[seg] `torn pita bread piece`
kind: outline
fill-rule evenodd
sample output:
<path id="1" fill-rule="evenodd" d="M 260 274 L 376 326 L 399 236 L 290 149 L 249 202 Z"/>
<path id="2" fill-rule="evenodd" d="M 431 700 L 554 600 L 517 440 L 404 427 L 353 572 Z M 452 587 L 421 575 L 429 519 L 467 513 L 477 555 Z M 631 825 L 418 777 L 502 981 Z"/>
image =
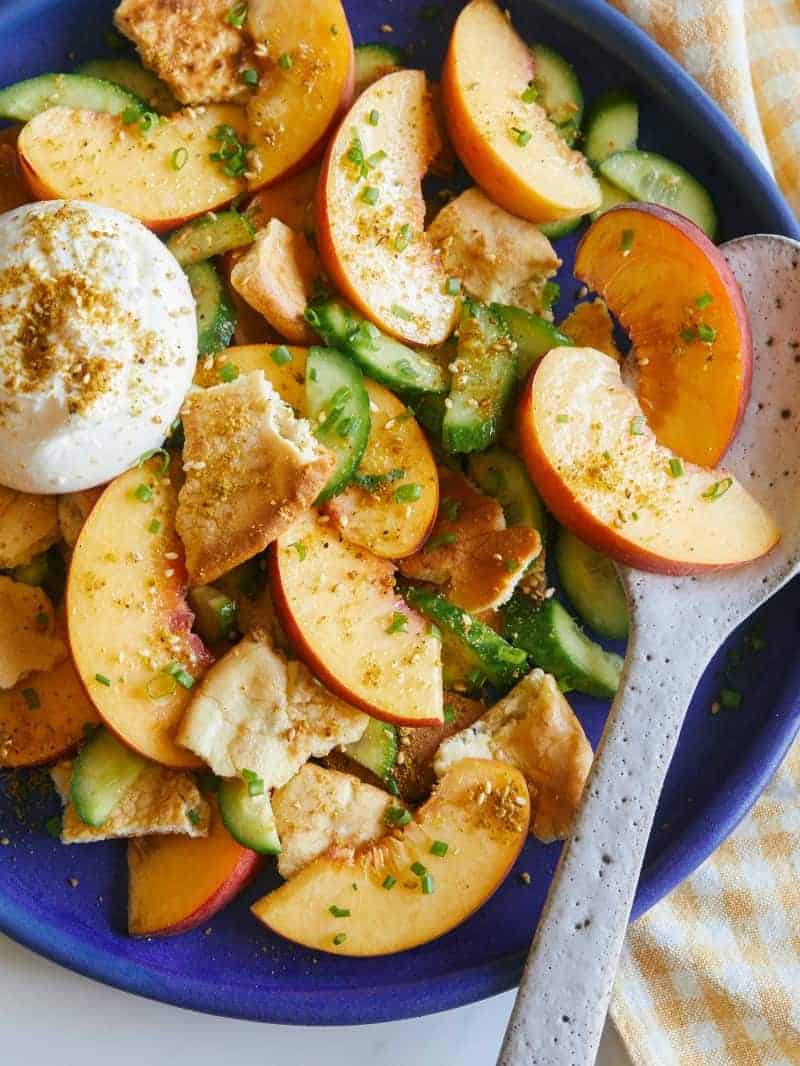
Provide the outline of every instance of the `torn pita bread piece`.
<path id="1" fill-rule="evenodd" d="M 165 82 L 179 101 L 185 104 L 198 104 L 236 100 L 243 96 L 242 70 L 252 66 L 253 44 L 244 28 L 234 27 L 228 17 L 233 9 L 230 0 L 122 0 L 115 12 L 114 21 L 117 29 L 134 43 L 145 66 Z"/>
<path id="2" fill-rule="evenodd" d="M 63 805 L 61 840 L 64 844 L 91 843 L 109 839 L 149 836 L 155 834 L 180 834 L 201 838 L 208 834 L 210 815 L 209 805 L 200 792 L 191 774 L 150 763 L 144 768 L 130 789 L 118 803 L 102 826 L 94 827 L 85 824 L 79 817 L 70 798 L 70 786 L 73 764 L 72 760 L 63 760 L 51 768 L 50 774 Z"/>
<path id="3" fill-rule="evenodd" d="M 443 207 L 426 232 L 440 251 L 446 274 L 459 278 L 465 291 L 472 296 L 488 303 L 509 304 L 535 313 L 543 310 L 542 292 L 546 283 L 557 271 L 561 262 L 552 246 L 537 225 L 510 214 L 489 200 L 475 185 Z"/>
<path id="4" fill-rule="evenodd" d="M 232 286 L 249 305 L 263 316 L 278 333 L 292 344 L 305 345 L 314 343 L 316 336 L 304 319 L 304 312 L 312 296 L 314 283 L 321 276 L 321 265 L 316 253 L 305 235 L 291 229 L 278 218 L 272 218 L 257 235 L 253 243 L 238 260 L 232 270 L 230 278 Z"/>
<path id="5" fill-rule="evenodd" d="M 571 339 L 575 347 L 590 347 L 601 351 L 620 363 L 622 357 L 614 338 L 614 324 L 606 304 L 600 297 L 590 301 L 579 303 L 560 325 L 559 329 Z"/>
<path id="6" fill-rule="evenodd" d="M 183 542 L 190 584 L 205 585 L 262 551 L 311 506 L 335 467 L 335 456 L 318 443 L 307 420 L 298 419 L 259 370 L 240 375 L 235 381 L 204 389 L 192 388 L 183 406 L 185 484 L 180 490 L 175 527 Z"/>
<path id="7" fill-rule="evenodd" d="M 420 803 L 429 796 L 435 782 L 433 763 L 438 748 L 444 740 L 471 725 L 485 713 L 487 707 L 479 701 L 450 692 L 444 692 L 444 707 L 445 721 L 441 726 L 416 728 L 402 727 L 398 729 L 399 752 L 393 775 L 404 801 L 415 804 Z"/>
<path id="8" fill-rule="evenodd" d="M 28 564 L 35 556 L 45 551 L 58 541 L 61 536 L 59 524 L 57 498 L 53 496 L 28 494 L 0 486 L 0 569 L 10 569 Z"/>
<path id="9" fill-rule="evenodd" d="M 464 758 L 492 758 L 511 763 L 524 774 L 528 783 L 535 814 L 531 822 L 531 830 L 540 841 L 547 842 L 563 838 L 569 833 L 593 759 L 593 752 L 581 725 L 553 677 L 535 668 L 505 696 L 472 725 L 444 741 L 439 748 L 434 761 L 435 772 L 440 778 L 455 763 Z"/>
<path id="10" fill-rule="evenodd" d="M 64 643 L 55 633 L 53 608 L 46 594 L 40 588 L 17 582 L 5 576 L 0 576 L 0 689 L 9 689 L 33 672 L 44 672 L 66 659 L 68 652 Z"/>
<path id="11" fill-rule="evenodd" d="M 74 548 L 87 517 L 103 491 L 104 486 L 91 489 L 79 491 L 59 496 L 57 501 L 58 517 L 61 535 L 69 548 Z"/>
<path id="12" fill-rule="evenodd" d="M 270 645 L 266 634 L 256 634 L 245 638 L 212 666 L 195 690 L 177 734 L 177 741 L 201 757 L 219 777 L 237 777 L 247 770 L 263 780 L 266 791 L 286 784 L 311 757 L 322 758 L 336 746 L 357 741 L 366 729 L 369 717 L 324 689 L 301 662 L 291 661 Z"/>
<path id="13" fill-rule="evenodd" d="M 307 763 L 292 779 L 272 796 L 272 807 L 282 849 L 278 856 L 278 871 L 286 880 L 319 856 L 332 850 L 348 851 L 386 835 L 385 813 L 392 800 L 386 791 L 358 780 L 355 776 Z"/>
<path id="14" fill-rule="evenodd" d="M 501 507 L 494 499 L 481 493 L 461 474 L 443 467 L 439 469 L 440 501 L 437 519 L 429 539 L 420 551 L 398 562 L 398 568 L 406 577 L 443 586 L 448 598 L 466 611 L 478 612 L 497 607 L 506 602 L 525 573 L 528 566 L 541 552 L 541 540 L 537 530 L 521 526 L 507 528 Z"/>

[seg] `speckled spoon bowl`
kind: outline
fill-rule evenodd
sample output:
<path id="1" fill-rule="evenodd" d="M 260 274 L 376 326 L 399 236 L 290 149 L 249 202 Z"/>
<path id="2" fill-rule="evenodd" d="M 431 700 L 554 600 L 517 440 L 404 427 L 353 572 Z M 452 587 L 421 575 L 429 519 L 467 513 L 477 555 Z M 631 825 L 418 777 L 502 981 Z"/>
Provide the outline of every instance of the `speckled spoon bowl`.
<path id="1" fill-rule="evenodd" d="M 743 569 L 698 577 L 675 578 L 619 568 L 629 597 L 631 627 L 622 683 L 600 743 L 571 838 L 566 841 L 536 933 L 499 1059 L 498 1066 L 590 1066 L 594 1062 L 632 903 L 657 803 L 691 696 L 712 655 L 731 631 L 800 570 L 800 411 L 793 408 L 800 394 L 800 353 L 791 346 L 800 322 L 800 243 L 780 236 L 758 235 L 736 239 L 722 247 L 742 290 L 751 319 L 755 360 L 752 393 L 743 425 L 724 463 L 773 514 L 782 531 L 782 541 L 765 559 Z"/>

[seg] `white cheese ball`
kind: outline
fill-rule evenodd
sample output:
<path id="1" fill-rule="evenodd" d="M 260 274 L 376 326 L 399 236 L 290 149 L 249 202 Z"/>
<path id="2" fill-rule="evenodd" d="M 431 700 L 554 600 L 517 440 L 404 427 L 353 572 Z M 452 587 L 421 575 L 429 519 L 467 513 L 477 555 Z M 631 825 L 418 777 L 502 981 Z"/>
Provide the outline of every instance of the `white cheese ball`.
<path id="1" fill-rule="evenodd" d="M 115 210 L 80 201 L 51 201 L 23 206 L 0 216 L 0 484 L 31 493 L 67 493 L 100 485 L 132 466 L 141 454 L 161 445 L 191 383 L 196 364 L 197 330 L 193 298 L 184 272 L 160 240 L 137 221 Z"/>

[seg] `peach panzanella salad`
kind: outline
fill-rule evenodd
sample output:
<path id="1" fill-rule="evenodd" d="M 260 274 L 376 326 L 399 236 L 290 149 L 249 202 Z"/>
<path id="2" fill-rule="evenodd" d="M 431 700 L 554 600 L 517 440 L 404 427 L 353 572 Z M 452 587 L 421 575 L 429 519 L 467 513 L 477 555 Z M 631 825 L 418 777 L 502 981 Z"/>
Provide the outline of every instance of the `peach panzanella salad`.
<path id="1" fill-rule="evenodd" d="M 449 931 L 483 903 L 512 869 L 529 833 L 546 842 L 569 834 L 593 752 L 565 693 L 613 697 L 623 660 L 584 632 L 575 615 L 604 641 L 626 637 L 627 603 L 612 560 L 676 575 L 744 563 L 767 552 L 779 535 L 768 515 L 719 463 L 735 433 L 748 395 L 752 358 L 748 321 L 736 283 L 713 242 L 716 212 L 706 191 L 679 165 L 637 148 L 638 104 L 626 91 L 604 93 L 586 114 L 575 70 L 547 46 L 523 41 L 493 0 L 471 0 L 457 18 L 438 84 L 387 44 L 354 45 L 340 1 L 121 0 L 114 20 L 140 57 L 97 59 L 70 73 L 46 73 L 0 91 L 0 336 L 0 768 L 47 766 L 64 807 L 59 832 L 64 845 L 127 838 L 131 935 L 173 935 L 205 922 L 274 857 L 284 882 L 251 908 L 269 930 L 317 950 L 364 956 L 408 949 Z M 589 217 L 574 273 L 594 294 L 555 326 L 557 241 Z M 619 352 L 613 317 L 630 335 L 632 354 Z M 449 182 L 444 195 L 428 196 L 429 174 Z"/>

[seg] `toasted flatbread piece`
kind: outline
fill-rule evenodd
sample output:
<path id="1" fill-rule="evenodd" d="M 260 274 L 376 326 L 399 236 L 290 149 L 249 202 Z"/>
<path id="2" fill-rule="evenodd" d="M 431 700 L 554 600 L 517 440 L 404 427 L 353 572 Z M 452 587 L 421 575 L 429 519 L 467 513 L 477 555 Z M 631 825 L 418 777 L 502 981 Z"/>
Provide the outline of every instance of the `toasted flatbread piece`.
<path id="1" fill-rule="evenodd" d="M 530 563 L 541 553 L 540 535 L 530 527 L 506 527 L 502 509 L 495 500 L 481 493 L 463 476 L 446 468 L 439 468 L 440 502 L 438 516 L 430 537 L 420 551 L 398 562 L 400 571 L 410 579 L 427 581 L 444 586 L 448 598 L 467 611 L 478 612 L 498 607 L 508 600 Z"/>
<path id="2" fill-rule="evenodd" d="M 229 0 L 121 0 L 114 17 L 116 27 L 135 44 L 143 63 L 168 85 L 175 97 L 183 104 L 198 104 L 235 100 L 243 96 L 242 70 L 252 67 L 252 43 L 244 30 L 232 26 L 227 18 L 233 6 Z"/>
<path id="3" fill-rule="evenodd" d="M 352 849 L 379 838 L 387 832 L 385 813 L 392 799 L 386 791 L 365 783 L 350 775 L 307 763 L 291 780 L 273 795 L 272 806 L 281 843 L 281 851 L 278 857 L 278 870 L 283 877 L 288 879 L 313 860 L 332 849 Z"/>
<path id="4" fill-rule="evenodd" d="M 5 576 L 0 576 L 0 689 L 10 689 L 20 680 L 32 673 L 47 671 L 67 657 L 67 647 L 54 631 L 54 611 L 47 595 L 39 588 L 16 582 Z"/>
<path id="5" fill-rule="evenodd" d="M 249 249 L 236 263 L 231 272 L 231 282 L 236 291 L 280 334 L 293 345 L 305 345 L 314 343 L 315 335 L 304 319 L 304 312 L 311 298 L 315 280 L 320 277 L 321 267 L 318 257 L 305 235 L 291 229 L 278 218 L 272 218 L 258 234 Z"/>
<path id="6" fill-rule="evenodd" d="M 623 358 L 614 340 L 614 325 L 606 304 L 601 298 L 578 304 L 558 328 L 570 337 L 575 347 L 591 347 L 603 352 L 618 362 Z"/>
<path id="7" fill-rule="evenodd" d="M 0 486 L 0 569 L 9 569 L 29 563 L 34 556 L 46 550 L 60 539 L 57 498 L 53 496 L 27 494 Z"/>
<path id="8" fill-rule="evenodd" d="M 194 692 L 176 739 L 205 760 L 218 776 L 235 777 L 248 770 L 262 779 L 267 790 L 285 785 L 311 757 L 322 758 L 337 745 L 350 743 L 362 737 L 369 718 L 326 690 L 300 662 L 289 661 L 269 643 L 266 633 L 246 637 L 210 668 Z"/>
<path id="9" fill-rule="evenodd" d="M 482 301 L 509 304 L 535 312 L 542 310 L 542 290 L 545 284 L 558 270 L 560 261 L 549 241 L 537 226 L 510 214 L 490 201 L 476 185 L 467 190 L 442 208 L 428 229 L 428 235 L 441 251 L 444 265 L 449 275 L 459 278 L 466 292 Z"/>
<path id="10" fill-rule="evenodd" d="M 536 668 L 474 724 L 444 741 L 439 748 L 433 765 L 439 778 L 456 762 L 466 757 L 491 758 L 509 762 L 523 772 L 529 785 L 535 813 L 530 826 L 533 834 L 544 843 L 563 838 L 569 833 L 593 758 L 592 749 L 578 720 L 552 676 Z"/>
<path id="11" fill-rule="evenodd" d="M 259 370 L 244 374 L 231 383 L 191 391 L 183 406 L 185 484 L 180 491 L 175 527 L 184 544 L 190 583 L 205 585 L 258 553 L 290 527 L 297 517 L 310 507 L 335 467 L 335 458 L 315 440 L 308 422 L 297 417 Z"/>
<path id="12" fill-rule="evenodd" d="M 210 815 L 209 805 L 200 792 L 191 774 L 163 767 L 152 762 L 143 770 L 129 791 L 120 801 L 102 826 L 92 828 L 80 820 L 70 799 L 70 783 L 73 764 L 71 760 L 63 760 L 52 767 L 50 774 L 63 805 L 61 841 L 66 844 L 89 843 L 110 839 L 146 836 L 153 834 L 182 834 L 194 837 L 203 837 L 208 834 Z"/>
<path id="13" fill-rule="evenodd" d="M 86 520 L 94 505 L 102 493 L 104 487 L 99 487 L 63 495 L 58 497 L 58 519 L 60 527 L 61 535 L 69 548 L 73 548 Z"/>
<path id="14" fill-rule="evenodd" d="M 470 726 L 486 712 L 486 706 L 478 701 L 446 691 L 444 698 L 445 715 L 449 719 L 439 727 L 410 728 L 406 727 L 399 728 L 399 747 L 398 760 L 393 773 L 403 799 L 410 803 L 418 804 L 428 797 L 435 782 L 433 763 L 438 748 L 445 739 Z"/>

